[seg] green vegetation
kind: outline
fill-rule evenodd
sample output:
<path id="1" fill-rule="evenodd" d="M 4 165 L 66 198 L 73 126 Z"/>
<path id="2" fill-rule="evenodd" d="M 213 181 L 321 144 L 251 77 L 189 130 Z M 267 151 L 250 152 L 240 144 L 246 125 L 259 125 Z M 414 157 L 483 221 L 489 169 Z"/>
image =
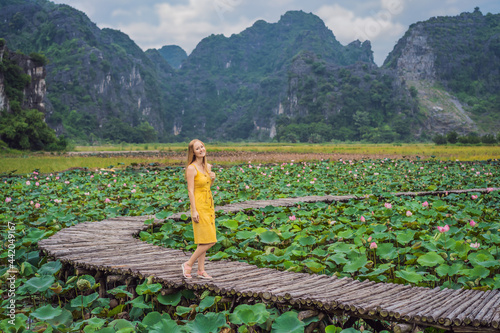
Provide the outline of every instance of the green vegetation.
<path id="1" fill-rule="evenodd" d="M 414 190 L 441 190 L 500 186 L 499 161 L 469 163 L 434 161 L 383 160 L 327 161 L 312 163 L 288 163 L 264 166 L 256 164 L 217 169 L 217 182 L 214 186 L 214 202 L 218 205 L 248 200 L 332 194 L 356 194 L 364 199 L 346 202 L 306 204 L 296 207 L 265 208 L 249 213 L 219 215 L 217 219 L 219 243 L 209 252 L 213 260 L 232 258 L 282 270 L 354 277 L 360 280 L 382 281 L 414 285 L 487 290 L 499 287 L 500 269 L 498 248 L 500 236 L 497 226 L 499 197 L 498 190 L 487 193 L 451 194 L 441 197 L 395 197 L 392 192 Z M 101 299 L 96 291 L 99 285 L 93 276 L 64 276 L 60 260 L 51 261 L 38 251 L 37 243 L 60 230 L 82 222 L 100 220 L 121 216 L 153 215 L 166 222 L 155 229 L 141 232 L 139 238 L 164 246 L 192 250 L 192 230 L 189 223 L 168 221 L 169 213 L 188 210 L 188 199 L 182 168 L 157 168 L 151 166 L 137 170 L 109 171 L 72 171 L 43 175 L 36 172 L 14 177 L 4 176 L 0 185 L 0 213 L 10 225 L 3 229 L 1 237 L 15 249 L 15 257 L 3 256 L 0 260 L 0 288 L 8 290 L 9 263 L 16 267 L 16 304 L 22 312 L 16 315 L 15 331 L 49 329 L 86 332 L 102 329 L 106 332 L 127 331 L 184 331 L 214 332 L 221 327 L 230 327 L 241 332 L 252 327 L 263 332 L 303 332 L 306 326 L 321 319 L 315 316 L 307 320 L 299 320 L 295 311 L 286 306 L 256 302 L 229 310 L 231 301 L 205 291 L 182 290 L 168 295 L 161 295 L 162 286 L 148 278 L 141 280 L 135 289 L 138 295 L 134 298 L 127 286 L 117 286 Z M 10 299 L 1 301 L 0 329 L 7 331 L 8 321 L 6 308 Z M 330 330 L 341 326 L 344 318 L 334 315 Z M 372 332 L 365 324 L 365 332 Z"/>
<path id="2" fill-rule="evenodd" d="M 0 110 L 0 142 L 6 143 L 8 147 L 15 149 L 30 150 L 64 150 L 67 144 L 64 137 L 57 138 L 54 131 L 44 121 L 45 115 L 41 112 L 35 109 L 23 109 L 22 106 L 24 99 L 24 91 L 31 81 L 31 77 L 27 75 L 14 59 L 16 55 L 11 54 L 5 47 L 5 52 L 0 63 L 0 75 L 3 79 L 6 94 L 10 108 L 10 113 L 5 110 Z M 47 60 L 41 55 L 34 54 L 32 60 L 41 65 Z M 5 41 L 1 40 L 1 44 L 5 45 Z"/>
<path id="3" fill-rule="evenodd" d="M 471 133 L 467 135 L 463 136 L 459 136 L 456 131 L 452 131 L 444 135 L 437 134 L 433 138 L 433 142 L 438 145 L 444 145 L 448 143 L 453 144 L 458 144 L 456 143 L 465 144 L 473 144 L 471 145 L 484 144 L 493 145 L 499 142 L 500 136 L 500 132 L 496 138 L 493 134 L 488 134 L 480 136 L 476 133 Z"/>

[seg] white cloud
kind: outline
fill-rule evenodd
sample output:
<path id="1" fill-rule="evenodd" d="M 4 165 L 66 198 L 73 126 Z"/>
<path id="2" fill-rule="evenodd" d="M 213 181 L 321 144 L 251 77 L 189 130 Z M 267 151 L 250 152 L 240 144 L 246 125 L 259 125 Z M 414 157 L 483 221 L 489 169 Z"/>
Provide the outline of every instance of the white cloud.
<path id="1" fill-rule="evenodd" d="M 157 23 L 149 22 L 136 22 L 118 24 L 117 28 L 127 34 L 137 43 L 144 48 L 159 48 L 168 44 L 175 44 L 181 46 L 189 53 L 204 38 L 213 33 L 218 34 L 223 34 L 228 36 L 234 33 L 238 33 L 251 25 L 255 21 L 242 17 L 236 22 L 229 22 L 224 19 L 224 14 L 234 9 L 242 0 L 215 0 L 211 1 L 201 0 L 191 0 L 186 4 L 170 4 L 165 2 L 155 5 L 155 12 L 157 16 Z M 122 14 L 117 10 L 116 15 Z"/>
<path id="2" fill-rule="evenodd" d="M 325 23 L 333 32 L 337 39 L 343 43 L 349 43 L 358 39 L 362 41 L 367 40 L 373 41 L 382 38 L 400 36 L 407 29 L 402 24 L 393 22 L 393 18 L 397 15 L 390 12 L 399 13 L 403 10 L 393 4 L 398 0 L 383 0 L 381 4 L 385 5 L 377 12 L 370 16 L 360 17 L 362 16 L 356 16 L 354 12 L 338 5 L 326 5 L 319 8 L 316 14 L 323 19 Z"/>

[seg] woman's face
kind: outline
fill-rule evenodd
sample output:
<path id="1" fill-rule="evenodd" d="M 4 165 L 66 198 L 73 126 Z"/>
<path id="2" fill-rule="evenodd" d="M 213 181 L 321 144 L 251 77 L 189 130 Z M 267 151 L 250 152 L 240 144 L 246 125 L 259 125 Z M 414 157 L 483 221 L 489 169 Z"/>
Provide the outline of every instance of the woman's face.
<path id="1" fill-rule="evenodd" d="M 198 141 L 193 144 L 194 152 L 195 157 L 204 157 L 206 153 L 204 145 L 199 141 Z"/>

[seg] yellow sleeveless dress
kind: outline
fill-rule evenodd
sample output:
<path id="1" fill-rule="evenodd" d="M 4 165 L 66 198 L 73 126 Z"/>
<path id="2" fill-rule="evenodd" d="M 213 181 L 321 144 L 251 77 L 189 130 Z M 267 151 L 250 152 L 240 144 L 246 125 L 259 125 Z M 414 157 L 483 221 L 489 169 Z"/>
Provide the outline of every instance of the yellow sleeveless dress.
<path id="1" fill-rule="evenodd" d="M 205 244 L 217 242 L 216 235 L 214 206 L 213 201 L 212 193 L 210 189 L 211 185 L 211 180 L 210 176 L 199 171 L 194 164 L 193 164 L 198 172 L 194 178 L 194 193 L 196 209 L 199 215 L 199 223 L 192 221 L 194 236 L 194 240 L 195 244 Z"/>

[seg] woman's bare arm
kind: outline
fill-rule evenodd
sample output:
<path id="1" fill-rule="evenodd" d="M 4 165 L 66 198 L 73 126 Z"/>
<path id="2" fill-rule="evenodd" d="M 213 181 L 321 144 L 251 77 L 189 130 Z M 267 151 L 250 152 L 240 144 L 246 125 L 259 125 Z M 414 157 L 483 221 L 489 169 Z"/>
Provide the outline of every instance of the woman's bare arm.
<path id="1" fill-rule="evenodd" d="M 187 168 L 186 176 L 187 180 L 188 194 L 190 202 L 191 210 L 191 216 L 194 222 L 199 222 L 199 215 L 197 211 L 196 206 L 194 192 L 194 179 L 196 175 L 197 171 L 195 167 L 191 165 L 190 164 Z"/>

